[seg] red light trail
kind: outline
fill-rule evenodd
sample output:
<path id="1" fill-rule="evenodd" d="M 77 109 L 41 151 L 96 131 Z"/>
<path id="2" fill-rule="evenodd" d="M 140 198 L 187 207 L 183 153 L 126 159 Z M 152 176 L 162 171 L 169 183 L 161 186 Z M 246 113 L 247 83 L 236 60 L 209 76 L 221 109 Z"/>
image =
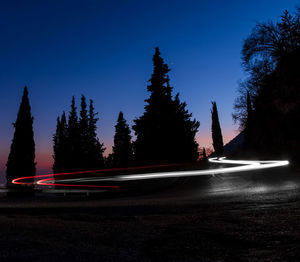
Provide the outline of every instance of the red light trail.
<path id="1" fill-rule="evenodd" d="M 138 167 L 120 168 L 113 168 L 96 170 L 80 171 L 72 172 L 68 172 L 52 174 L 38 175 L 34 176 L 20 177 L 12 180 L 12 183 L 18 185 L 31 186 L 36 184 L 44 186 L 49 186 L 70 187 L 93 188 L 108 188 L 106 189 L 113 188 L 119 188 L 119 186 L 114 186 L 116 185 L 111 186 L 95 185 L 89 185 L 83 184 L 85 185 L 75 184 L 69 184 L 53 183 L 54 181 L 59 180 L 57 177 L 62 176 L 70 176 L 79 175 L 94 174 L 106 172 L 129 171 L 137 170 L 142 169 L 153 168 L 173 166 L 177 166 L 179 164 L 170 164 L 168 165 L 164 165 L 142 166 Z M 38 179 L 38 181 L 34 182 L 24 182 L 24 180 L 36 180 L 34 179 Z M 47 181 L 52 181 L 52 183 L 47 183 Z"/>
<path id="2" fill-rule="evenodd" d="M 233 164 L 238 166 L 202 170 L 158 172 L 123 175 L 105 175 L 105 177 L 89 177 L 85 174 L 95 174 L 107 172 L 126 171 L 142 170 L 142 169 L 174 166 L 178 166 L 178 164 L 168 165 L 144 166 L 140 167 L 120 168 L 104 169 L 98 170 L 82 171 L 63 173 L 42 175 L 22 177 L 17 178 L 12 181 L 13 184 L 32 186 L 32 185 L 47 186 L 51 186 L 81 188 L 95 188 L 116 189 L 120 187 L 119 185 L 96 185 L 95 182 L 116 182 L 137 180 L 154 179 L 164 178 L 185 177 L 209 175 L 229 173 L 235 173 L 245 171 L 257 170 L 276 167 L 285 166 L 290 163 L 287 161 L 260 161 L 238 160 L 228 160 L 223 157 L 221 158 L 213 158 L 209 159 L 210 162 L 220 164 Z M 73 176 L 76 175 L 84 175 L 83 177 L 71 178 L 62 178 L 62 176 Z M 38 181 L 28 182 L 24 182 L 27 180 L 37 180 Z M 82 184 L 82 183 L 92 182 L 92 184 Z"/>

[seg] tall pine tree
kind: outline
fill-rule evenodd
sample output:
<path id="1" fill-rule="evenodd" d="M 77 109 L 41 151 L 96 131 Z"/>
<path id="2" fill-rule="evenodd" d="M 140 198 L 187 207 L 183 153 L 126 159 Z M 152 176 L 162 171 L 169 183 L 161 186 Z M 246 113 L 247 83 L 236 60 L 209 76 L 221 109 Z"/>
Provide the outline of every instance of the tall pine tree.
<path id="1" fill-rule="evenodd" d="M 81 105 L 80 116 L 78 120 L 74 96 L 72 99 L 71 108 L 67 123 L 65 113 L 63 113 L 62 117 L 57 119 L 57 123 L 56 132 L 53 138 L 54 162 L 53 169 L 54 173 L 70 171 L 75 171 L 97 169 L 103 168 L 104 164 L 103 153 L 105 149 L 97 137 L 96 131 L 97 129 L 96 124 L 98 120 L 96 117 L 97 113 L 94 112 L 93 101 L 90 99 L 89 110 L 88 112 L 85 96 L 81 95 Z"/>
<path id="2" fill-rule="evenodd" d="M 120 112 L 118 118 L 117 123 L 115 127 L 115 131 L 114 142 L 112 158 L 113 158 L 113 166 L 118 167 L 125 167 L 130 166 L 133 162 L 133 154 L 131 140 L 130 130 L 128 125 L 125 120 L 122 112 Z"/>
<path id="3" fill-rule="evenodd" d="M 212 120 L 212 126 L 211 131 L 212 129 L 212 135 L 213 145 L 215 152 L 218 157 L 221 157 L 223 153 L 224 149 L 223 140 L 221 129 L 219 121 L 218 112 L 216 102 L 212 102 L 212 108 L 211 112 Z"/>
<path id="4" fill-rule="evenodd" d="M 104 168 L 104 161 L 103 152 L 106 150 L 102 142 L 101 144 L 97 136 L 97 125 L 96 125 L 99 118 L 95 117 L 99 114 L 94 112 L 93 100 L 90 100 L 89 106 L 88 127 L 88 143 L 89 165 L 89 169 L 99 169 Z"/>
<path id="5" fill-rule="evenodd" d="M 13 125 L 15 129 L 14 135 L 10 149 L 10 152 L 8 157 L 6 173 L 7 183 L 8 187 L 12 185 L 12 180 L 18 177 L 23 176 L 33 176 L 36 174 L 35 151 L 35 147 L 33 127 L 33 118 L 31 115 L 31 109 L 28 97 L 28 90 L 26 86 L 25 86 L 22 99 L 16 121 Z"/>
<path id="6" fill-rule="evenodd" d="M 89 122 L 87 108 L 86 100 L 84 96 L 82 94 L 81 99 L 81 106 L 79 124 L 79 139 L 78 143 L 80 147 L 79 154 L 79 161 L 78 166 L 79 164 L 78 170 L 88 170 L 89 168 L 89 156 L 90 158 L 89 149 L 89 141 L 90 143 L 89 134 Z"/>
<path id="7" fill-rule="evenodd" d="M 192 114 L 187 111 L 185 102 L 180 102 L 179 98 L 179 94 L 176 94 L 173 103 L 173 109 L 175 114 L 175 118 L 173 123 L 174 125 L 172 135 L 172 140 L 177 142 L 173 144 L 174 148 L 174 154 L 173 158 L 176 162 L 180 162 L 193 161 L 197 160 L 199 156 L 198 149 L 198 144 L 195 139 L 196 134 L 200 125 L 200 123 L 194 119 L 191 121 Z"/>
<path id="8" fill-rule="evenodd" d="M 80 147 L 79 140 L 80 142 L 79 128 L 79 124 L 78 119 L 75 102 L 75 98 L 73 95 L 72 100 L 71 107 L 71 111 L 69 112 L 67 130 L 67 143 L 68 153 L 66 159 L 66 169 L 69 171 L 77 171 L 79 167 L 80 159 Z"/>
<path id="9" fill-rule="evenodd" d="M 146 100 L 145 111 L 142 116 L 134 120 L 135 124 L 133 127 L 136 135 L 136 140 L 134 143 L 135 157 L 138 164 L 165 163 L 191 161 L 198 159 L 198 145 L 195 140 L 195 134 L 198 129 L 200 123 L 195 120 L 190 120 L 191 116 L 185 108 L 186 104 L 179 101 L 178 94 L 173 100 L 172 93 L 172 88 L 169 84 L 169 78 L 167 74 L 170 70 L 161 57 L 159 49 L 156 47 L 153 59 L 153 73 L 148 85 L 147 89 L 151 96 Z"/>
<path id="10" fill-rule="evenodd" d="M 67 133 L 67 123 L 65 113 L 64 111 L 61 117 L 62 118 L 57 117 L 57 123 L 56 132 L 54 136 L 53 137 L 53 144 L 54 142 L 53 148 L 54 156 L 53 154 L 54 161 L 53 168 L 53 172 L 56 173 L 68 171 L 66 167 L 66 163 L 68 160 L 68 155 L 67 138 L 68 140 Z"/>

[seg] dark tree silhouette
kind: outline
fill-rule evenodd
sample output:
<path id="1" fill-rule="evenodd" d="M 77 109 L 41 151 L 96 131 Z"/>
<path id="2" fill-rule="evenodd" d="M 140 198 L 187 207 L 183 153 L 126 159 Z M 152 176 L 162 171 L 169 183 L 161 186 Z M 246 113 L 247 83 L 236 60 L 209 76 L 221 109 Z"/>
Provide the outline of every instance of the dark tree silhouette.
<path id="1" fill-rule="evenodd" d="M 248 90 L 247 95 L 247 100 L 246 98 L 247 104 L 247 117 L 245 125 L 244 133 L 245 141 L 245 146 L 247 150 L 251 149 L 252 145 L 253 130 L 254 121 L 253 116 L 252 102 L 251 101 L 250 93 Z"/>
<path id="2" fill-rule="evenodd" d="M 84 96 L 82 94 L 81 99 L 81 106 L 79 124 L 79 142 L 78 140 L 79 147 L 79 157 L 78 170 L 87 170 L 89 169 L 90 155 L 90 142 L 91 140 L 89 136 L 90 136 L 89 129 L 89 122 L 87 108 L 86 100 Z"/>
<path id="3" fill-rule="evenodd" d="M 260 88 L 264 83 L 265 79 L 272 71 L 270 67 L 266 62 L 259 67 L 254 67 L 248 77 L 245 81 L 240 82 L 238 89 L 239 94 L 236 98 L 234 104 L 234 112 L 232 116 L 235 123 L 239 123 L 239 128 L 242 132 L 245 128 L 248 116 L 247 107 L 247 93 L 249 92 L 252 102 L 258 96 Z"/>
<path id="4" fill-rule="evenodd" d="M 61 121 L 59 117 L 57 117 L 56 131 L 54 135 L 53 136 L 53 156 L 54 162 L 52 168 L 54 173 L 58 173 L 60 169 L 61 163 L 60 145 L 61 139 L 60 140 L 61 128 Z"/>
<path id="5" fill-rule="evenodd" d="M 60 120 L 58 117 L 56 132 L 53 139 L 54 144 L 53 148 L 54 152 L 54 161 L 53 170 L 55 173 L 69 171 L 76 171 L 94 169 L 99 169 L 104 167 L 103 153 L 105 149 L 97 137 L 96 131 L 97 129 L 96 124 L 98 120 L 96 117 L 97 113 L 94 112 L 93 101 L 90 99 L 89 110 L 87 112 L 87 106 L 85 97 L 82 94 L 81 99 L 80 119 L 78 120 L 74 97 L 72 98 L 71 111 L 70 110 L 67 124 L 64 112 Z"/>
<path id="6" fill-rule="evenodd" d="M 263 64 L 268 63 L 274 70 L 276 65 L 286 54 L 290 53 L 298 48 L 300 43 L 300 33 L 299 29 L 300 25 L 299 14 L 295 16 L 290 15 L 286 9 L 280 20 L 276 23 L 271 22 L 265 23 L 258 23 L 248 38 L 244 42 L 242 53 L 242 60 L 246 70 L 251 72 L 255 68 L 259 67 Z"/>
<path id="7" fill-rule="evenodd" d="M 198 144 L 195 139 L 196 134 L 200 125 L 200 123 L 194 119 L 191 121 L 192 114 L 187 111 L 185 102 L 180 102 L 179 98 L 179 94 L 176 94 L 173 103 L 173 111 L 175 114 L 175 119 L 173 123 L 172 139 L 177 142 L 173 146 L 175 147 L 174 152 L 173 159 L 180 162 L 183 161 L 193 161 L 197 160 L 199 156 L 198 149 Z"/>
<path id="8" fill-rule="evenodd" d="M 67 142 L 67 125 L 65 113 L 64 111 L 61 117 L 62 118 L 57 117 L 57 123 L 56 132 L 54 136 L 53 137 L 53 144 L 54 142 L 53 148 L 54 156 L 53 154 L 54 161 L 53 168 L 53 172 L 56 173 L 67 171 L 66 166 L 67 157 L 69 152 L 68 153 Z"/>
<path id="9" fill-rule="evenodd" d="M 114 142 L 112 158 L 113 158 L 113 166 L 116 167 L 125 167 L 129 166 L 133 164 L 133 152 L 132 148 L 130 130 L 128 125 L 125 120 L 122 112 L 120 112 L 118 118 L 117 123 L 115 127 L 115 131 Z"/>
<path id="10" fill-rule="evenodd" d="M 31 109 L 28 97 L 28 90 L 26 86 L 25 86 L 22 99 L 16 121 L 13 125 L 15 129 L 14 135 L 10 149 L 10 152 L 8 157 L 6 173 L 7 183 L 8 186 L 12 186 L 12 180 L 18 177 L 23 176 L 35 176 L 36 172 L 35 153 L 35 147 L 33 127 L 33 118 L 31 115 Z"/>
<path id="11" fill-rule="evenodd" d="M 104 160 L 103 153 L 105 150 L 103 143 L 100 143 L 99 139 L 98 139 L 96 131 L 97 131 L 97 127 L 96 125 L 99 118 L 95 117 L 99 114 L 94 112 L 93 100 L 90 100 L 89 106 L 88 127 L 88 149 L 89 161 L 88 163 L 89 169 L 99 169 L 104 167 Z"/>
<path id="12" fill-rule="evenodd" d="M 300 45 L 300 9 L 298 8 L 294 16 L 287 11 L 285 11 L 278 22 L 258 23 L 252 31 L 248 38 L 244 42 L 242 50 L 242 63 L 246 72 L 248 72 L 249 76 L 245 81 L 241 82 L 238 91 L 239 95 L 236 99 L 234 105 L 234 110 L 233 119 L 240 123 L 240 129 L 244 130 L 247 117 L 247 103 L 246 99 L 248 90 L 254 101 L 259 94 L 260 90 L 266 79 L 275 69 L 278 63 L 288 55 L 298 49 Z"/>
<path id="13" fill-rule="evenodd" d="M 165 163 L 177 162 L 194 161 L 198 159 L 198 145 L 194 138 L 199 126 L 199 122 L 190 119 L 192 115 L 185 109 L 186 104 L 179 101 L 179 97 L 177 94 L 174 100 L 172 97 L 172 88 L 169 83 L 169 78 L 167 74 L 170 70 L 161 57 L 159 49 L 156 47 L 153 59 L 153 65 L 154 67 L 152 76 L 147 87 L 148 92 L 150 92 L 150 97 L 146 100 L 145 111 L 142 116 L 134 120 L 135 124 L 133 127 L 136 135 L 136 140 L 134 144 L 135 157 L 138 164 Z"/>
<path id="14" fill-rule="evenodd" d="M 299 91 L 300 75 L 300 48 L 281 60 L 272 74 L 265 78 L 263 85 L 260 87 L 258 96 L 254 100 L 253 122 L 254 122 L 251 132 L 252 134 L 252 143 L 257 153 L 270 156 L 295 158 L 296 162 L 300 159 L 298 151 L 300 144 L 299 135 L 300 129 L 298 124 L 300 120 L 300 95 Z"/>
<path id="15" fill-rule="evenodd" d="M 247 93 L 247 125 L 251 124 L 249 123 L 251 120 L 253 112 L 251 99 L 250 94 L 249 90 Z"/>
<path id="16" fill-rule="evenodd" d="M 205 161 L 207 161 L 206 149 L 203 147 L 202 154 L 202 159 Z"/>
<path id="17" fill-rule="evenodd" d="M 212 129 L 212 137 L 214 150 L 217 156 L 220 157 L 222 156 L 224 150 L 223 139 L 220 125 L 219 120 L 217 107 L 216 102 L 212 102 L 212 108 L 211 112 L 212 120 L 212 126 L 211 131 Z"/>
<path id="18" fill-rule="evenodd" d="M 109 168 L 113 168 L 114 167 L 113 158 L 113 154 L 111 153 L 106 157 L 104 159 L 105 167 Z"/>
<path id="19" fill-rule="evenodd" d="M 77 171 L 80 166 L 79 164 L 80 162 L 80 143 L 79 124 L 78 119 L 75 102 L 75 98 L 73 95 L 72 100 L 71 107 L 71 111 L 69 112 L 67 128 L 67 144 L 68 152 L 66 158 L 66 169 L 69 171 Z"/>
<path id="20" fill-rule="evenodd" d="M 257 24 L 251 34 L 244 42 L 242 53 L 242 59 L 245 71 L 249 74 L 248 78 L 241 84 L 239 91 L 239 96 L 235 103 L 235 117 L 240 123 L 241 130 L 245 132 L 245 147 L 255 151 L 256 155 L 281 157 L 293 159 L 297 162 L 300 158 L 298 149 L 300 145 L 299 134 L 300 108 L 299 104 L 300 98 L 299 88 L 300 78 L 300 10 L 298 9 L 296 15 L 290 15 L 286 10 L 277 23 L 270 22 Z"/>

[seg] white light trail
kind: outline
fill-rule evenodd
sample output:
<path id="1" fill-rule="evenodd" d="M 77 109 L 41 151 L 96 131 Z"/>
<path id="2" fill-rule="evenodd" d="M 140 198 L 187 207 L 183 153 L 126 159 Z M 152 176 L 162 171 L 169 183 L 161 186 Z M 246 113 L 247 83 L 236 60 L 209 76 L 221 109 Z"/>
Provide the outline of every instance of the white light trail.
<path id="1" fill-rule="evenodd" d="M 101 178 L 90 177 L 70 179 L 56 179 L 55 183 L 60 182 L 88 182 L 111 181 L 122 181 L 143 180 L 148 179 L 171 178 L 185 177 L 202 176 L 220 174 L 229 173 L 233 173 L 247 171 L 265 169 L 289 165 L 289 161 L 261 161 L 239 160 L 230 160 L 223 158 L 212 158 L 208 161 L 212 163 L 223 164 L 240 165 L 238 166 L 201 170 L 182 171 L 162 172 L 148 173 L 138 174 L 124 175 Z M 46 182 L 43 179 L 37 182 L 37 184 L 42 185 L 46 184 L 53 183 L 53 180 L 47 180 Z"/>
<path id="2" fill-rule="evenodd" d="M 239 172 L 246 171 L 263 169 L 276 167 L 288 165 L 290 163 L 287 161 L 257 161 L 235 160 L 227 160 L 223 157 L 224 158 L 213 158 L 208 160 L 213 163 L 226 164 L 238 164 L 243 166 L 230 167 L 205 170 L 183 171 L 168 172 L 154 173 L 142 174 L 126 175 L 117 177 L 113 179 L 114 181 L 135 180 L 151 179 L 158 178 L 165 178 L 186 177 L 197 176 L 210 175 Z"/>

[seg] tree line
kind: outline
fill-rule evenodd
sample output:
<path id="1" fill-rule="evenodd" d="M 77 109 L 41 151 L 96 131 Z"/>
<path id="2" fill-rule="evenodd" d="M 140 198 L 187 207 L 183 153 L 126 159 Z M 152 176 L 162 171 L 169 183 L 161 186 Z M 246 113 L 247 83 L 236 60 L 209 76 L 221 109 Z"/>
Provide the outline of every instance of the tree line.
<path id="1" fill-rule="evenodd" d="M 96 133 L 97 128 L 96 124 L 98 120 L 94 111 L 93 100 L 89 100 L 89 106 L 88 110 L 85 96 L 81 95 L 81 106 L 80 115 L 78 118 L 77 114 L 74 95 L 72 99 L 71 109 L 68 115 L 68 120 L 64 111 L 61 116 L 57 118 L 56 132 L 53 138 L 53 147 L 54 157 L 53 171 L 54 173 L 76 171 L 80 171 L 90 169 L 100 169 L 104 167 L 104 162 L 103 153 L 105 149 L 102 143 L 100 143 Z"/>
<path id="2" fill-rule="evenodd" d="M 115 127 L 114 144 L 111 154 L 107 157 L 103 156 L 105 148 L 97 136 L 97 123 L 99 119 L 94 109 L 93 100 L 89 100 L 88 106 L 85 95 L 81 96 L 80 110 L 78 111 L 75 102 L 75 98 L 73 95 L 68 115 L 64 112 L 57 118 L 56 129 L 53 139 L 53 157 L 54 161 L 53 168 L 54 173 L 101 169 L 107 167 L 125 167 L 137 165 L 186 162 L 193 162 L 199 160 L 199 151 L 195 136 L 200 125 L 199 121 L 192 119 L 192 115 L 186 108 L 186 103 L 180 101 L 179 94 L 173 95 L 168 74 L 170 70 L 161 56 L 157 47 L 153 56 L 153 71 L 147 89 L 150 94 L 145 106 L 143 115 L 135 119 L 132 128 L 136 136 L 136 140 L 132 142 L 131 130 L 122 112 L 119 113 Z M 34 177 L 36 171 L 34 134 L 33 129 L 33 119 L 29 102 L 27 86 L 25 87 L 16 122 L 14 123 L 15 130 L 7 165 L 7 184 L 10 186 L 13 179 L 23 174 Z M 216 105 L 213 101 L 212 112 L 212 129 L 215 152 L 220 156 L 223 152 L 223 143 Z M 207 159 L 205 148 L 202 153 L 202 158 Z"/>

